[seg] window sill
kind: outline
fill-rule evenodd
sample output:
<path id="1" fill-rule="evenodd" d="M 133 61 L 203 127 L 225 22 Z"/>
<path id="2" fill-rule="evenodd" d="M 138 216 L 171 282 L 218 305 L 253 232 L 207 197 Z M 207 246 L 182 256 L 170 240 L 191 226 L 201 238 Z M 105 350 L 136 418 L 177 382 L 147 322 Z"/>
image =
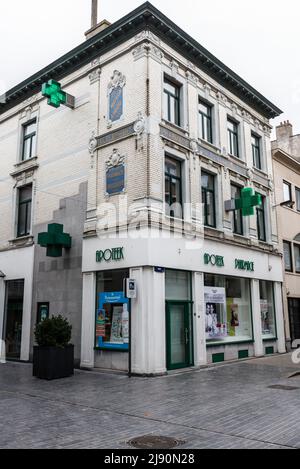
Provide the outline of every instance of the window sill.
<path id="1" fill-rule="evenodd" d="M 232 159 L 237 163 L 238 163 L 242 166 L 246 167 L 247 165 L 245 161 L 244 161 L 240 158 L 236 156 L 229 153 L 228 156 L 228 157 Z"/>
<path id="2" fill-rule="evenodd" d="M 28 236 L 19 237 L 9 240 L 9 245 L 12 247 L 17 247 L 32 246 L 34 243 L 34 237 L 31 235 L 26 235 Z"/>
<path id="3" fill-rule="evenodd" d="M 248 340 L 234 341 L 226 342 L 228 341 L 220 342 L 206 342 L 206 344 L 207 348 L 218 347 L 230 346 L 234 345 L 249 344 L 253 344 L 254 342 L 253 338 Z"/>
<path id="4" fill-rule="evenodd" d="M 33 157 L 33 158 L 20 162 L 14 165 L 14 166 L 16 169 L 11 174 L 10 172 L 10 176 L 15 177 L 16 177 L 25 171 L 28 171 L 37 169 L 39 166 L 37 162 L 38 157 Z"/>
<path id="5" fill-rule="evenodd" d="M 183 127 L 179 126 L 178 125 L 163 119 L 162 120 L 162 124 L 166 127 L 172 129 L 174 131 L 176 131 L 182 135 L 186 137 L 188 136 L 188 131 L 186 131 Z"/>
<path id="6" fill-rule="evenodd" d="M 253 165 L 253 169 L 254 173 L 260 176 L 264 177 L 268 179 L 268 173 L 263 170 L 258 168 L 254 166 Z"/>
<path id="7" fill-rule="evenodd" d="M 198 138 L 198 140 L 199 144 L 205 147 L 210 150 L 212 150 L 219 154 L 221 154 L 221 149 L 214 144 L 205 140 Z"/>

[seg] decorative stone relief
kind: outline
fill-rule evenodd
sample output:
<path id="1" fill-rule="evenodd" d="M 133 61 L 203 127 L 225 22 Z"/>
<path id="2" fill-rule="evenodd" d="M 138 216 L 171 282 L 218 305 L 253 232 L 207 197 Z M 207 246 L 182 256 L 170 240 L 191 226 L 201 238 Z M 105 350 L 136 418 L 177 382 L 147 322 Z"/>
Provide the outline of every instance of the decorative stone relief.
<path id="1" fill-rule="evenodd" d="M 89 78 L 90 82 L 91 85 L 100 80 L 101 73 L 101 69 L 102 68 L 98 67 L 89 74 Z"/>
<path id="2" fill-rule="evenodd" d="M 197 86 L 199 82 L 199 80 L 197 76 L 191 72 L 187 70 L 186 75 L 188 82 L 195 86 Z"/>
<path id="3" fill-rule="evenodd" d="M 97 147 L 97 144 L 96 133 L 97 132 L 93 131 L 89 140 L 88 148 L 91 155 L 93 155 Z"/>
<path id="4" fill-rule="evenodd" d="M 134 124 L 134 132 L 136 133 L 137 137 L 137 138 L 141 138 L 141 137 L 145 130 L 145 119 L 142 114 L 143 113 L 139 112 L 137 118 L 137 119 Z"/>
<path id="5" fill-rule="evenodd" d="M 121 154 L 118 149 L 113 149 L 113 152 L 109 158 L 106 162 L 106 166 L 107 170 L 118 166 L 125 163 L 125 159 L 126 159 L 125 155 L 121 155 Z"/>
<path id="6" fill-rule="evenodd" d="M 160 42 L 159 38 L 150 31 L 148 30 L 144 30 L 135 36 L 135 42 L 136 42 L 147 39 L 152 41 L 158 44 L 160 44 Z"/>
<path id="7" fill-rule="evenodd" d="M 123 88 L 126 84 L 126 78 L 120 71 L 116 70 L 113 73 L 113 74 L 108 85 L 108 95 L 113 91 L 111 90 L 118 88 L 118 87 Z"/>
<path id="8" fill-rule="evenodd" d="M 171 72 L 173 76 L 176 76 L 179 72 L 179 64 L 173 59 L 172 59 L 169 65 L 171 69 L 172 72 Z"/>

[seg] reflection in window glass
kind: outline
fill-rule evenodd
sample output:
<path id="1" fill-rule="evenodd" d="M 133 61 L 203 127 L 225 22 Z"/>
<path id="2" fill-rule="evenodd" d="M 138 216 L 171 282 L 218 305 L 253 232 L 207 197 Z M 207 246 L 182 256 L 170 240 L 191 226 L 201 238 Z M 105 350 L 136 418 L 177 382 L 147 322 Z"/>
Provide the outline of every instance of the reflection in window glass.
<path id="1" fill-rule="evenodd" d="M 261 314 L 262 332 L 263 338 L 276 338 L 275 313 L 274 304 L 273 283 L 266 281 L 260 281 L 260 304 Z"/>
<path id="2" fill-rule="evenodd" d="M 170 270 L 166 270 L 166 281 L 165 279 L 166 291 L 165 295 L 167 300 L 171 300 L 176 301 L 176 300 L 183 301 L 191 301 L 191 284 L 190 273 L 185 271 Z"/>
<path id="3" fill-rule="evenodd" d="M 285 270 L 289 272 L 291 272 L 293 269 L 292 262 L 291 247 L 291 243 L 284 240 L 283 245 L 284 260 L 285 266 Z"/>
<path id="4" fill-rule="evenodd" d="M 205 274 L 205 281 L 204 295 L 205 301 L 206 337 L 208 343 L 232 343 L 242 341 L 252 340 L 251 298 L 250 297 L 250 280 L 239 278 L 210 275 Z"/>

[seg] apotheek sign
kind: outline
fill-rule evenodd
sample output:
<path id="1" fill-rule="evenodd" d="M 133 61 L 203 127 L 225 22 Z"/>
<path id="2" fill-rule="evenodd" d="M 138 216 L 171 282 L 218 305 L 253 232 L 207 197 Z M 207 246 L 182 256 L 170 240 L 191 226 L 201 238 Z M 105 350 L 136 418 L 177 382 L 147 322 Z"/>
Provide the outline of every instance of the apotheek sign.
<path id="1" fill-rule="evenodd" d="M 120 261 L 124 259 L 124 247 L 120 247 L 118 248 L 107 249 L 103 251 L 101 250 L 96 252 L 96 262 L 100 262 L 98 263 L 105 262 L 116 261 Z"/>

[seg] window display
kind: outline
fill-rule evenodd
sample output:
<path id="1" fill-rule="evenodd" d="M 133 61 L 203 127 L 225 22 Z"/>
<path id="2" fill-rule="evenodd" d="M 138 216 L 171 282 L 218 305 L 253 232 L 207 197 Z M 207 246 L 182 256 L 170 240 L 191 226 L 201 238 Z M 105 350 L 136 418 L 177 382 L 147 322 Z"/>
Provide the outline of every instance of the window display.
<path id="1" fill-rule="evenodd" d="M 125 270 L 117 270 L 115 271 L 98 272 L 97 277 L 97 299 L 96 322 L 96 347 L 103 349 L 124 350 L 128 350 L 129 340 L 129 301 L 122 292 L 124 279 L 129 278 L 129 271 Z"/>
<path id="2" fill-rule="evenodd" d="M 252 325 L 250 291 L 250 283 L 248 279 L 218 276 L 206 274 L 205 279 L 204 295 L 206 327 L 206 337 L 208 344 L 216 344 L 224 342 L 230 343 L 253 340 Z"/>
<path id="3" fill-rule="evenodd" d="M 263 339 L 268 339 L 276 337 L 275 312 L 274 308 L 274 304 L 273 283 L 266 281 L 260 281 L 260 301 L 261 315 L 262 329 Z"/>

